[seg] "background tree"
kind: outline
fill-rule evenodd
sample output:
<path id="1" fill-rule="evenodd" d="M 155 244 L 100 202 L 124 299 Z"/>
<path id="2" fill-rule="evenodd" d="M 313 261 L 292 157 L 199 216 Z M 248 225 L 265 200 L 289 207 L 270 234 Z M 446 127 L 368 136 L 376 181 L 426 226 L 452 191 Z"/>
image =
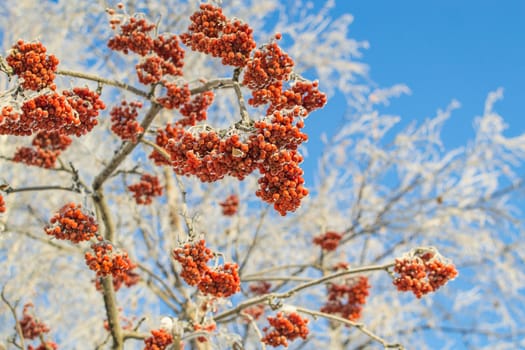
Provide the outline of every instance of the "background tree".
<path id="1" fill-rule="evenodd" d="M 514 195 L 522 186 L 522 178 L 515 172 L 521 167 L 525 149 L 524 136 L 509 138 L 504 135 L 505 125 L 493 107 L 503 91 L 489 93 L 483 115 L 475 120 L 476 137 L 461 148 L 445 152 L 440 141 L 441 128 L 458 104 L 454 102 L 420 125 L 394 128 L 401 118 L 378 113 L 377 106 L 408 90 L 404 85 L 376 89 L 365 80 L 367 66 L 354 60 L 367 45 L 348 38 L 349 15 L 327 20 L 332 1 L 315 13 L 297 1 L 293 7 L 270 1 L 230 1 L 199 7 L 200 2 L 129 2 L 122 6 L 100 2 L 6 2 L 0 18 L 2 38 L 1 151 L 1 199 L 0 280 L 2 291 L 0 331 L 3 346 L 25 348 L 180 348 L 180 340 L 186 348 L 261 348 L 287 344 L 292 348 L 423 348 L 493 347 L 513 349 L 522 346 L 523 296 L 523 261 L 520 216 L 513 204 Z M 306 137 L 301 130 L 304 117 L 323 118 L 324 92 L 344 94 L 352 111 L 343 126 L 325 144 L 316 183 L 302 185 L 300 163 Z M 455 276 L 458 268 L 459 279 L 427 296 Z"/>

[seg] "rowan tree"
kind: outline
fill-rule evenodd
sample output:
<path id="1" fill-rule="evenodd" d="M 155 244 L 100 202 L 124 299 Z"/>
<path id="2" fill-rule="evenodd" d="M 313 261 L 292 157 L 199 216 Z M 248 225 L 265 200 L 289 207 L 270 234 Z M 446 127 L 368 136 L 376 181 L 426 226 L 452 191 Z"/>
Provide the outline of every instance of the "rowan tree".
<path id="1" fill-rule="evenodd" d="M 503 91 L 489 92 L 483 115 L 475 120 L 476 137 L 463 148 L 447 151 L 441 147 L 440 130 L 458 104 L 454 102 L 420 125 L 394 130 L 401 118 L 380 113 L 377 106 L 409 89 L 404 85 L 375 89 L 365 80 L 366 64 L 355 61 L 367 44 L 348 37 L 349 15 L 329 19 L 332 2 L 315 11 L 298 11 L 277 1 L 178 2 L 174 0 L 122 3 L 49 1 L 39 3 L 8 0 L 0 22 L 3 44 L 0 60 L 0 165 L 0 281 L 1 285 L 0 342 L 3 347 L 25 349 L 95 348 L 128 349 L 255 349 L 272 347 L 349 349 L 384 348 L 486 347 L 513 348 L 522 346 L 523 299 L 523 242 L 518 239 L 521 226 L 513 204 L 523 181 L 517 173 L 525 155 L 525 136 L 505 137 L 503 120 L 493 108 Z M 332 118 L 322 111 L 335 92 L 344 95 L 353 111 L 336 134 L 326 141 L 315 182 L 307 183 L 303 167 L 310 118 Z"/>

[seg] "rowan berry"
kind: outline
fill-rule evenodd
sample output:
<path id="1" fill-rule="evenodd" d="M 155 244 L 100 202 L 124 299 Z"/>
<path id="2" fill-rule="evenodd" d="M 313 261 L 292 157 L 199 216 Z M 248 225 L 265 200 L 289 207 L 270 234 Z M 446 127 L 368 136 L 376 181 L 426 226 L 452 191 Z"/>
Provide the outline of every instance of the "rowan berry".
<path id="1" fill-rule="evenodd" d="M 124 277 L 128 272 L 137 266 L 131 261 L 126 252 L 122 251 L 115 251 L 109 242 L 99 242 L 91 245 L 92 252 L 86 252 L 85 255 L 86 264 L 91 270 L 95 271 L 97 277 L 105 277 L 111 275 L 115 278 Z"/>
<path id="2" fill-rule="evenodd" d="M 334 251 L 338 247 L 339 243 L 342 238 L 342 234 L 335 232 L 329 231 L 321 235 L 314 237 L 313 242 L 315 244 L 320 246 L 323 250 L 328 251 Z"/>
<path id="3" fill-rule="evenodd" d="M 12 68 L 14 73 L 19 77 L 20 83 L 23 89 L 38 91 L 44 88 L 55 90 L 56 86 L 54 84 L 55 73 L 59 62 L 55 55 L 46 55 L 46 48 L 39 42 L 27 43 L 20 39 L 13 47 L 11 52 L 6 58 L 8 65 Z"/>
<path id="4" fill-rule="evenodd" d="M 78 243 L 83 241 L 87 241 L 94 237 L 98 230 L 98 226 L 94 217 L 89 213 L 82 209 L 80 204 L 69 203 L 63 206 L 50 220 L 50 225 L 45 228 L 46 234 L 54 236 L 56 239 L 67 240 L 71 241 L 73 243 Z"/>
<path id="5" fill-rule="evenodd" d="M 222 9 L 209 4 L 202 4 L 199 11 L 195 12 L 190 18 L 191 22 L 188 28 L 188 32 L 182 34 L 180 37 L 183 43 L 196 51 L 205 53 L 218 58 L 222 58 L 222 64 L 240 67 L 245 66 L 250 56 L 251 51 L 257 46 L 253 38 L 253 31 L 248 25 L 237 20 L 232 22 L 222 13 Z"/>
<path id="6" fill-rule="evenodd" d="M 224 265 L 213 268 L 208 268 L 202 276 L 200 281 L 197 286 L 202 293 L 206 295 L 212 295 L 221 298 L 228 297 L 240 291 L 240 278 L 238 274 L 238 268 L 237 264 L 231 263 L 225 263 Z"/>
<path id="7" fill-rule="evenodd" d="M 0 195 L 0 213 L 4 213 L 6 210 L 5 203 L 4 199 L 2 195 Z"/>
<path id="8" fill-rule="evenodd" d="M 396 259 L 394 268 L 394 272 L 399 275 L 392 281 L 399 291 L 412 291 L 418 299 L 428 293 L 433 292 L 457 276 L 458 272 L 453 264 L 449 263 L 433 248 L 419 248 L 412 251 L 402 258 Z"/>
<path id="9" fill-rule="evenodd" d="M 200 240 L 196 242 L 187 243 L 183 246 L 175 249 L 173 252 L 174 259 L 180 263 L 182 267 L 182 271 L 180 275 L 189 285 L 195 286 L 201 281 L 203 276 L 209 269 L 207 265 L 208 261 L 214 257 L 213 252 L 205 246 L 205 240 Z"/>
<path id="10" fill-rule="evenodd" d="M 88 133 L 98 124 L 97 118 L 101 109 L 102 111 L 106 107 L 103 101 L 99 98 L 99 94 L 86 87 L 76 87 L 71 90 L 67 90 L 63 91 L 63 95 L 66 96 L 68 103 L 74 111 L 79 121 L 78 123 L 70 123 L 63 126 L 62 130 L 69 135 L 75 135 L 79 137 Z"/>
<path id="11" fill-rule="evenodd" d="M 54 151 L 62 151 L 66 149 L 72 143 L 72 139 L 60 131 L 41 131 L 33 138 L 32 145 L 43 150 Z"/>
<path id="12" fill-rule="evenodd" d="M 229 195 L 225 200 L 225 201 L 219 203 L 219 204 L 222 208 L 222 214 L 226 216 L 233 216 L 237 212 L 239 204 L 239 197 L 236 195 Z"/>
<path id="13" fill-rule="evenodd" d="M 152 336 L 145 339 L 144 341 L 145 345 L 144 350 L 162 350 L 166 349 L 169 345 L 173 343 L 173 336 L 164 329 L 160 329 L 156 330 L 151 331 Z"/>
<path id="14" fill-rule="evenodd" d="M 275 347 L 282 345 L 282 346 L 288 347 L 288 341 L 292 341 L 298 338 L 306 339 L 309 333 L 308 325 L 308 319 L 302 318 L 298 313 L 294 312 L 286 313 L 280 312 L 274 317 L 267 317 L 270 327 L 262 328 L 265 334 L 262 340 L 263 343 Z"/>
<path id="15" fill-rule="evenodd" d="M 23 310 L 23 317 L 19 321 L 19 325 L 22 332 L 23 338 L 31 340 L 37 338 L 41 335 L 50 331 L 50 329 L 42 322 L 36 319 L 28 310 L 33 307 L 33 303 L 25 303 Z"/>
<path id="16" fill-rule="evenodd" d="M 13 157 L 13 161 L 23 163 L 30 166 L 35 166 L 43 168 L 53 168 L 58 157 L 59 151 L 54 151 L 42 149 L 38 147 L 34 148 L 30 147 L 19 147 Z"/>
<path id="17" fill-rule="evenodd" d="M 322 312 L 339 315 L 344 318 L 354 321 L 358 320 L 361 316 L 363 305 L 366 304 L 366 299 L 369 294 L 370 285 L 366 276 L 360 276 L 346 279 L 344 283 L 340 284 L 333 283 L 328 286 L 328 299 L 325 305 L 319 310 Z"/>
<path id="18" fill-rule="evenodd" d="M 264 281 L 259 281 L 261 282 L 254 283 L 249 285 L 249 288 L 250 292 L 256 295 L 263 295 L 269 293 L 272 286 L 270 282 Z"/>
<path id="19" fill-rule="evenodd" d="M 149 23 L 144 19 L 130 18 L 127 22 L 123 24 L 119 22 L 120 26 L 120 34 L 116 35 L 108 41 L 108 47 L 113 50 L 117 51 L 121 51 L 125 54 L 127 54 L 131 51 L 143 56 L 149 53 L 153 49 L 154 45 L 153 40 L 149 33 L 155 29 L 155 24 Z"/>
<path id="20" fill-rule="evenodd" d="M 211 91 L 208 91 L 195 95 L 190 101 L 186 103 L 180 108 L 180 112 L 184 117 L 177 121 L 177 124 L 181 126 L 194 126 L 197 121 L 201 121 L 206 120 L 207 116 L 207 111 L 208 107 L 212 104 L 214 97 L 214 93 Z"/>
<path id="21" fill-rule="evenodd" d="M 39 343 L 41 344 L 37 347 L 36 348 L 29 344 L 27 350 L 48 350 L 52 349 L 53 350 L 57 350 L 59 345 L 52 341 L 47 341 L 44 343 Z"/>
<path id="22" fill-rule="evenodd" d="M 120 106 L 114 106 L 110 113 L 111 119 L 111 130 L 123 140 L 127 141 L 136 142 L 138 136 L 144 132 L 144 130 L 137 120 L 138 114 L 138 109 L 142 108 L 142 103 L 138 102 L 132 102 L 122 101 Z"/>
<path id="23" fill-rule="evenodd" d="M 163 191 L 159 181 L 158 177 L 148 174 L 143 174 L 139 183 L 128 186 L 128 189 L 132 192 L 134 197 L 137 204 L 148 205 L 152 203 L 152 198 L 157 196 L 161 196 Z"/>

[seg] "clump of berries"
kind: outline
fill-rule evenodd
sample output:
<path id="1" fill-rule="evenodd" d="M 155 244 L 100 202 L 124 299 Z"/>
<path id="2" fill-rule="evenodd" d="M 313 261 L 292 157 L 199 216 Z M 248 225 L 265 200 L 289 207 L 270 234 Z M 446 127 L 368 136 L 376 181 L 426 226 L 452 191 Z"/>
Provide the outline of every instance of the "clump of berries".
<path id="1" fill-rule="evenodd" d="M 39 131 L 33 139 L 32 143 L 32 147 L 24 147 L 18 148 L 13 157 L 13 161 L 23 163 L 27 165 L 36 166 L 44 168 L 53 168 L 57 159 L 61 152 L 68 148 L 72 141 L 72 139 L 61 131 Z"/>
<path id="2" fill-rule="evenodd" d="M 417 248 L 405 256 L 395 260 L 394 271 L 398 276 L 392 281 L 399 291 L 412 291 L 418 299 L 428 293 L 433 292 L 457 276 L 458 272 L 453 264 L 448 262 L 433 248 Z"/>
<path id="3" fill-rule="evenodd" d="M 257 46 L 253 38 L 253 30 L 246 24 L 238 20 L 231 21 L 222 13 L 222 9 L 209 4 L 202 4 L 199 11 L 195 12 L 190 18 L 191 22 L 187 32 L 181 35 L 182 42 L 196 51 L 202 52 L 218 58 L 222 58 L 222 64 L 238 67 L 245 66 L 250 56 L 251 51 Z"/>
<path id="4" fill-rule="evenodd" d="M 2 195 L 0 195 L 0 213 L 4 213 L 6 210 L 5 203 L 4 199 Z"/>
<path id="5" fill-rule="evenodd" d="M 31 314 L 29 310 L 33 307 L 33 303 L 26 303 L 23 308 L 23 317 L 19 321 L 19 325 L 21 329 L 23 338 L 32 340 L 39 337 L 43 334 L 48 332 L 51 330 L 43 323 L 38 320 Z"/>
<path id="6" fill-rule="evenodd" d="M 332 251 L 336 250 L 339 245 L 339 243 L 343 236 L 339 233 L 331 231 L 329 231 L 325 233 L 317 236 L 313 238 L 313 243 L 321 247 L 323 250 L 328 251 Z"/>
<path id="7" fill-rule="evenodd" d="M 224 201 L 219 203 L 219 204 L 222 208 L 222 214 L 226 216 L 233 216 L 237 212 L 239 204 L 239 197 L 236 195 L 229 195 Z"/>
<path id="8" fill-rule="evenodd" d="M 238 268 L 237 264 L 231 263 L 226 263 L 213 268 L 210 267 L 206 264 L 214 257 L 214 253 L 210 249 L 206 247 L 204 239 L 196 242 L 187 243 L 182 247 L 178 248 L 173 251 L 173 258 L 180 263 L 182 267 L 181 276 L 189 285 L 196 286 L 204 295 L 212 295 L 216 297 L 228 297 L 240 291 L 240 278 L 238 274 Z"/>
<path id="9" fill-rule="evenodd" d="M 39 343 L 41 344 L 37 347 L 36 348 L 29 344 L 27 350 L 57 350 L 59 345 L 52 341 L 48 341 L 44 343 Z"/>
<path id="10" fill-rule="evenodd" d="M 288 341 L 292 341 L 298 338 L 306 339 L 308 335 L 309 331 L 307 324 L 308 324 L 308 319 L 302 318 L 298 313 L 294 312 L 285 313 L 280 312 L 274 317 L 267 317 L 270 327 L 262 328 L 265 333 L 262 342 L 273 347 L 282 346 L 288 347 Z"/>
<path id="11" fill-rule="evenodd" d="M 367 276 L 360 276 L 357 277 L 346 279 L 344 283 L 340 284 L 333 283 L 328 286 L 328 299 L 325 305 L 319 310 L 322 312 L 331 314 L 335 314 L 352 321 L 358 320 L 361 316 L 363 307 L 366 303 L 366 299 L 369 294 L 370 285 Z"/>
<path id="12" fill-rule="evenodd" d="M 137 266 L 131 261 L 126 252 L 114 250 L 113 246 L 108 242 L 99 242 L 91 245 L 92 252 L 86 252 L 85 255 L 86 264 L 91 270 L 95 271 L 97 277 L 105 277 L 110 275 L 116 278 L 125 278 L 129 271 Z"/>
<path id="13" fill-rule="evenodd" d="M 151 204 L 154 197 L 162 195 L 163 190 L 158 177 L 148 174 L 143 174 L 139 183 L 128 186 L 128 189 L 132 192 L 134 197 L 137 204 L 142 205 L 147 205 Z"/>
<path id="14" fill-rule="evenodd" d="M 49 88 L 54 91 L 56 87 L 54 84 L 55 74 L 59 61 L 54 55 L 47 55 L 45 47 L 39 42 L 27 43 L 20 39 L 13 47 L 11 52 L 6 58 L 8 65 L 12 68 L 14 73 L 19 77 L 20 83 L 24 89 L 38 91 L 44 88 Z"/>
<path id="15" fill-rule="evenodd" d="M 136 119 L 138 116 L 138 109 L 142 108 L 142 103 L 138 102 L 132 102 L 122 101 L 120 106 L 114 106 L 110 113 L 111 119 L 111 130 L 123 140 L 128 141 L 136 142 L 138 135 L 142 133 L 144 130 Z"/>
<path id="16" fill-rule="evenodd" d="M 160 329 L 156 330 L 151 330 L 151 337 L 146 338 L 144 341 L 145 345 L 144 350 L 162 350 L 167 349 L 169 345 L 173 344 L 173 336 L 164 329 Z"/>
<path id="17" fill-rule="evenodd" d="M 138 273 L 133 270 L 136 266 L 134 263 L 132 269 L 124 272 L 124 274 L 120 274 L 112 278 L 113 287 L 114 291 L 118 291 L 124 285 L 129 288 L 139 283 L 141 279 Z M 99 277 L 94 280 L 95 284 L 96 291 L 103 291 L 102 282 L 102 277 Z"/>
<path id="18" fill-rule="evenodd" d="M 98 231 L 98 226 L 94 217 L 89 213 L 82 209 L 80 204 L 69 203 L 63 206 L 50 220 L 50 225 L 45 228 L 46 234 L 54 236 L 56 239 L 67 240 L 71 241 L 73 243 L 77 243 L 90 240 Z"/>

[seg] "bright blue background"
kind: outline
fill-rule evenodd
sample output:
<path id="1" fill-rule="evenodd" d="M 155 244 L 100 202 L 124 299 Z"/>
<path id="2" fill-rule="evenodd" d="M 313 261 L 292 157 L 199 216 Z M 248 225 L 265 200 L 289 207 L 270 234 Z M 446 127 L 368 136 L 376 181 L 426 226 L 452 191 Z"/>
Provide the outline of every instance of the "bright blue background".
<path id="1" fill-rule="evenodd" d="M 382 109 L 384 113 L 401 115 L 405 125 L 415 119 L 421 120 L 434 115 L 437 108 L 445 108 L 453 98 L 461 102 L 461 108 L 454 111 L 444 130 L 442 137 L 447 148 L 462 146 L 473 136 L 472 125 L 474 117 L 482 114 L 487 93 L 500 87 L 504 87 L 504 99 L 495 105 L 495 110 L 504 117 L 508 125 L 507 136 L 514 136 L 525 132 L 525 116 L 523 105 L 525 98 L 525 0 L 490 1 L 486 0 L 476 1 L 448 0 L 432 1 L 402 0 L 338 0 L 332 14 L 352 13 L 355 22 L 350 26 L 350 36 L 358 40 L 368 40 L 370 47 L 360 60 L 370 66 L 370 78 L 381 88 L 404 82 L 412 91 L 411 95 L 392 100 L 390 105 Z M 331 99 L 325 110 L 317 113 L 308 120 L 306 130 L 310 136 L 308 150 L 310 155 L 305 162 L 306 178 L 310 184 L 320 150 L 319 130 L 327 131 L 329 135 L 333 134 L 346 111 L 343 99 Z M 323 1 L 315 1 L 316 5 L 322 5 Z"/>

